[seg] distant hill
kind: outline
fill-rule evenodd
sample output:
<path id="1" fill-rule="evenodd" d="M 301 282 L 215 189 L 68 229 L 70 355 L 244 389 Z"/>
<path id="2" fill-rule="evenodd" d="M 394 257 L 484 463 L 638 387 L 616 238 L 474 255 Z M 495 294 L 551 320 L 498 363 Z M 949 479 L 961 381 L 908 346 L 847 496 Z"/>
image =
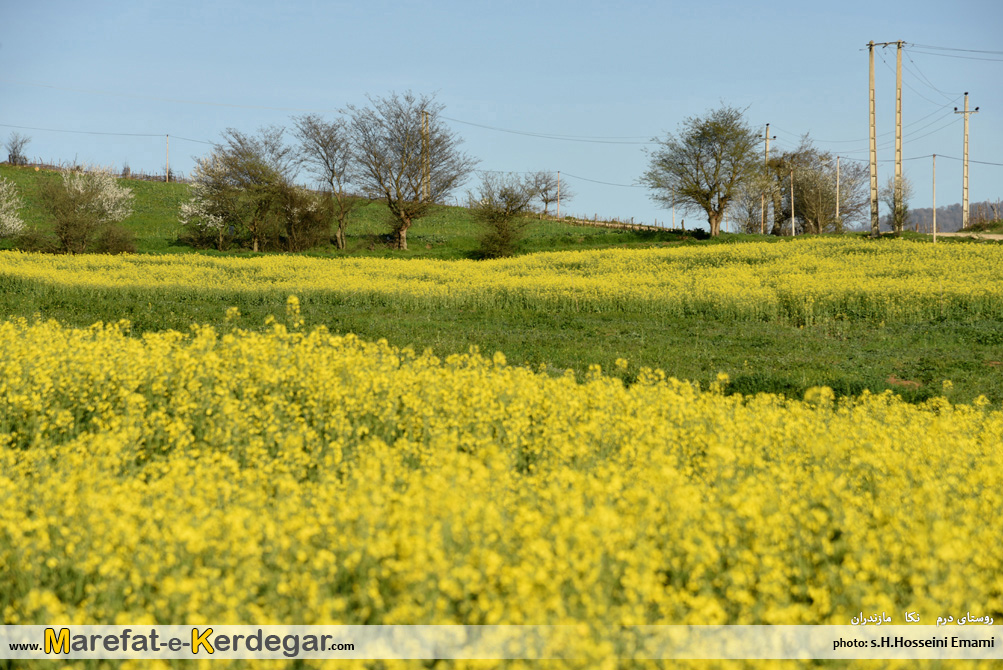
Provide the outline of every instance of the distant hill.
<path id="1" fill-rule="evenodd" d="M 962 207 L 959 202 L 948 206 L 937 207 L 937 227 L 939 232 L 956 232 L 962 228 Z M 933 218 L 933 208 L 911 208 L 909 212 L 909 228 L 914 230 L 917 223 L 919 224 L 919 232 L 930 232 Z M 990 216 L 995 206 L 997 212 L 1003 210 L 999 201 L 969 202 L 969 216 L 971 221 L 977 220 L 977 214 L 982 210 L 986 216 Z M 888 215 L 881 217 L 881 229 L 891 229 Z"/>

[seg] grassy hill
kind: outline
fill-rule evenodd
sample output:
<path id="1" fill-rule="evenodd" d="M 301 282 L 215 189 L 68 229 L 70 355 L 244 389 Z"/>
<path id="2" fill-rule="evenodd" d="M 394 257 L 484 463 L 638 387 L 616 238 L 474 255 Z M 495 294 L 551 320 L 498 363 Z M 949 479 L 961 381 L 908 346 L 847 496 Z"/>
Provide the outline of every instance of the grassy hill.
<path id="1" fill-rule="evenodd" d="M 374 202 L 353 211 L 347 233 L 347 250 L 342 253 L 330 244 L 307 251 L 308 255 L 346 255 L 453 259 L 466 258 L 475 255 L 481 230 L 464 207 L 444 206 L 414 224 L 408 235 L 409 249 L 404 252 L 387 248 L 383 237 L 389 229 L 386 206 L 379 202 Z M 139 253 L 165 253 L 192 252 L 193 248 L 178 243 L 179 224 L 178 213 L 181 203 L 188 199 L 188 186 L 184 184 L 123 179 L 119 182 L 132 190 L 134 213 L 122 224 L 134 233 Z M 560 221 L 542 220 L 531 217 L 521 253 L 560 250 L 689 243 L 696 241 L 692 233 L 665 231 L 636 231 L 572 225 Z M 14 182 L 26 203 L 21 215 L 29 226 L 40 229 L 50 227 L 39 200 L 42 186 L 46 181 L 60 178 L 57 172 L 0 165 L 0 175 Z M 245 250 L 236 250 L 229 253 L 250 253 Z M 8 240 L 2 248 L 11 248 Z"/>

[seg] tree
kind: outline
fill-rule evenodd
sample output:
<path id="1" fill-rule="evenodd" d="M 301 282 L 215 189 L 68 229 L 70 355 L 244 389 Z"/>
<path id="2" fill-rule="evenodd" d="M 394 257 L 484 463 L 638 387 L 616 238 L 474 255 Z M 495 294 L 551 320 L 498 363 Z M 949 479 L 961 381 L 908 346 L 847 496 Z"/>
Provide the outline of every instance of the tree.
<path id="1" fill-rule="evenodd" d="M 659 142 L 660 147 L 650 152 L 650 167 L 640 180 L 653 191 L 652 198 L 666 207 L 679 204 L 684 210 L 702 211 L 707 215 L 711 236 L 718 236 L 725 211 L 740 187 L 759 171 L 760 163 L 757 148 L 761 138 L 744 122 L 743 111 L 731 106 L 725 106 L 702 117 L 690 117 L 684 121 L 676 135 L 669 134 Z"/>
<path id="2" fill-rule="evenodd" d="M 133 197 L 131 190 L 119 185 L 115 176 L 108 169 L 98 169 L 88 172 L 64 172 L 59 180 L 49 181 L 42 189 L 42 204 L 54 221 L 54 231 L 62 249 L 68 253 L 84 253 L 103 237 L 107 240 L 114 240 L 114 244 L 129 246 L 128 234 L 114 227 L 132 213 L 131 205 Z"/>
<path id="3" fill-rule="evenodd" d="M 385 200 L 390 211 L 395 248 L 407 250 L 407 231 L 415 221 L 428 214 L 434 205 L 463 182 L 476 164 L 476 160 L 458 150 L 462 140 L 442 124 L 438 115 L 444 107 L 428 95 L 417 96 L 409 91 L 401 95 L 394 93 L 384 98 L 370 98 L 371 105 L 367 108 L 347 107 L 350 117 L 348 126 L 357 169 L 353 181 L 373 197 Z"/>
<path id="4" fill-rule="evenodd" d="M 5 145 L 8 151 L 8 162 L 12 165 L 18 165 L 20 166 L 27 165 L 28 160 L 24 153 L 25 146 L 30 142 L 31 138 L 23 135 L 17 132 L 12 132 Z"/>
<path id="5" fill-rule="evenodd" d="M 277 202 L 279 207 L 278 213 L 282 222 L 282 237 L 283 247 L 288 251 L 303 251 L 324 242 L 329 242 L 330 226 L 333 210 L 331 198 L 322 194 L 313 193 L 290 183 L 285 183 L 279 189 Z"/>
<path id="6" fill-rule="evenodd" d="M 476 193 L 468 192 L 468 206 L 475 219 L 485 226 L 485 232 L 481 240 L 481 251 L 486 258 L 510 256 L 514 254 L 523 235 L 527 222 L 523 215 L 528 211 L 533 200 L 537 197 L 535 176 L 526 179 L 510 173 L 502 175 L 491 173 L 483 173 L 480 189 Z"/>
<path id="7" fill-rule="evenodd" d="M 911 198 L 913 189 L 911 181 L 906 176 L 901 177 L 901 200 L 898 207 L 895 206 L 895 192 L 896 180 L 894 176 L 890 176 L 886 184 L 880 191 L 880 199 L 890 211 L 886 221 L 896 235 L 900 235 L 909 221 L 909 212 L 908 203 Z"/>
<path id="8" fill-rule="evenodd" d="M 18 193 L 14 183 L 0 176 L 0 238 L 19 234 L 24 228 L 23 221 L 20 216 L 19 210 L 23 206 L 23 202 Z"/>
<path id="9" fill-rule="evenodd" d="M 318 115 L 312 114 L 296 118 L 296 136 L 300 143 L 298 156 L 301 163 L 322 183 L 328 188 L 334 206 L 333 211 L 338 223 L 335 239 L 336 248 L 343 250 L 346 248 L 346 238 L 347 218 L 352 209 L 361 202 L 360 198 L 345 191 L 352 173 L 353 155 L 347 123 L 342 117 L 328 122 Z"/>
<path id="10" fill-rule="evenodd" d="M 286 223 L 283 219 L 283 199 L 287 189 L 291 187 L 297 168 L 296 153 L 283 141 L 284 129 L 272 126 L 260 129 L 257 135 L 250 135 L 231 128 L 223 132 L 223 141 L 215 145 L 211 155 L 198 163 L 192 177 L 192 197 L 179 219 L 194 233 L 210 233 L 218 246 L 223 247 L 232 227 L 233 234 L 246 234 L 254 251 L 258 251 L 269 237 L 281 235 Z"/>
<path id="11" fill-rule="evenodd" d="M 187 241 L 197 247 L 214 246 L 221 251 L 227 248 L 235 228 L 240 222 L 236 214 L 237 210 L 238 192 L 229 182 L 221 160 L 214 154 L 207 158 L 196 159 L 196 165 L 191 175 L 189 189 L 190 199 L 180 205 L 179 220 L 184 228 Z"/>
<path id="12" fill-rule="evenodd" d="M 814 146 L 808 134 L 804 134 L 796 149 L 773 155 L 762 171 L 768 183 L 762 190 L 773 201 L 775 217 L 771 233 L 775 235 L 788 234 L 791 217 L 791 179 L 793 175 L 795 226 L 803 232 L 816 234 L 827 233 L 840 233 L 853 228 L 853 224 L 862 222 L 869 206 L 868 193 L 868 169 L 863 163 L 850 161 L 839 163 L 837 177 L 837 159 L 830 152 L 822 151 Z M 837 183 L 839 190 L 839 217 L 836 216 Z"/>
<path id="13" fill-rule="evenodd" d="M 570 201 L 575 195 L 572 190 L 568 187 L 567 182 L 560 182 L 559 178 L 559 174 L 551 171 L 538 171 L 532 177 L 532 184 L 533 188 L 536 192 L 536 199 L 540 201 L 544 206 L 543 215 L 548 215 L 549 204 L 561 201 Z"/>

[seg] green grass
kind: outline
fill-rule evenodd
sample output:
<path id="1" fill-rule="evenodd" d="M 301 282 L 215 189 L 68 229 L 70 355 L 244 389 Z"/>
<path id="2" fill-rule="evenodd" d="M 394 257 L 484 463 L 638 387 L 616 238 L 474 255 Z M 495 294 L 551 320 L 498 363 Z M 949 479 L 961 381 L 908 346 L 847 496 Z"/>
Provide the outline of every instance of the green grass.
<path id="1" fill-rule="evenodd" d="M 416 222 L 408 232 L 409 248 L 405 252 L 388 247 L 389 220 L 386 205 L 374 201 L 352 211 L 347 232 L 347 248 L 343 253 L 330 244 L 307 251 L 305 255 L 324 256 L 354 255 L 358 256 L 455 259 L 476 257 L 482 230 L 465 207 L 443 206 Z M 124 179 L 120 182 L 134 192 L 133 214 L 122 223 L 134 233 L 139 253 L 191 253 L 195 250 L 178 242 L 180 205 L 188 198 L 188 185 Z M 570 225 L 559 221 L 542 221 L 531 216 L 521 253 L 556 250 L 695 243 L 694 235 L 669 231 L 645 232 Z M 25 203 L 21 216 L 29 227 L 45 230 L 53 227 L 40 202 L 41 187 L 46 181 L 60 178 L 55 172 L 2 165 L 0 175 L 14 182 Z M 232 249 L 225 255 L 242 255 L 252 253 L 245 249 Z M 13 248 L 13 241 L 0 241 L 0 248 Z M 197 253 L 218 254 L 210 250 Z"/>
<path id="2" fill-rule="evenodd" d="M 763 391 L 799 396 L 812 386 L 829 385 L 840 395 L 890 389 L 915 402 L 942 393 L 942 380 L 953 380 L 950 398 L 964 402 L 981 395 L 1003 403 L 1003 324 L 991 321 L 880 325 L 866 322 L 836 322 L 805 328 L 782 322 L 736 322 L 712 318 L 675 318 L 634 311 L 611 314 L 555 313 L 542 309 L 495 310 L 348 306 L 329 294 L 300 294 L 307 326 L 324 325 L 336 332 L 352 332 L 370 339 L 385 338 L 394 345 L 433 349 L 438 355 L 466 351 L 473 345 L 486 352 L 503 351 L 510 361 L 558 371 L 571 367 L 581 377 L 593 362 L 630 382 L 642 366 L 661 368 L 671 375 L 708 384 L 721 372 L 729 373 L 731 390 L 748 394 Z M 0 316 L 41 316 L 80 326 L 129 318 L 135 334 L 172 328 L 184 331 L 194 322 L 215 324 L 223 330 L 225 308 L 236 305 L 241 311 L 240 327 L 262 328 L 268 315 L 284 315 L 286 294 L 237 292 L 190 294 L 182 301 L 167 301 L 157 292 L 126 287 L 110 290 L 56 288 L 33 282 L 7 285 L 0 297 Z M 444 207 L 412 226 L 407 252 L 388 249 L 384 237 L 387 230 L 386 207 L 373 202 L 353 212 L 346 253 L 329 246 L 310 250 L 307 255 L 333 256 L 348 255 L 389 257 L 468 258 L 476 253 L 480 229 L 464 207 Z M 644 232 L 573 226 L 557 221 L 531 221 L 522 252 L 693 244 L 736 244 L 764 238 L 756 235 L 725 235 L 706 242 L 672 231 Z M 135 195 L 134 213 L 124 224 L 135 232 L 141 253 L 192 253 L 192 248 L 177 244 L 177 209 L 189 192 L 186 185 L 126 180 Z M 0 175 L 15 181 L 25 201 L 24 218 L 31 227 L 49 227 L 37 198 L 44 180 L 59 178 L 56 174 L 0 165 Z M 627 371 L 617 371 L 613 362 L 622 357 L 630 361 Z M 926 239 L 930 236 L 907 233 L 908 238 Z M 228 255 L 250 254 L 232 250 Z"/>
<path id="3" fill-rule="evenodd" d="M 829 385 L 840 395 L 856 395 L 866 389 L 876 393 L 890 389 L 913 402 L 942 394 L 942 380 L 952 380 L 954 388 L 947 397 L 967 402 L 983 394 L 995 403 L 1003 402 L 1003 324 L 986 321 L 879 325 L 871 322 L 839 321 L 805 328 L 782 322 L 733 321 L 707 317 L 673 317 L 636 311 L 609 313 L 555 312 L 541 308 L 500 309 L 405 308 L 379 305 L 355 306 L 327 293 L 300 293 L 306 328 L 322 325 L 337 333 L 351 332 L 368 339 L 386 338 L 392 345 L 430 348 L 439 355 L 468 351 L 472 345 L 485 352 L 503 351 L 510 362 L 560 372 L 570 367 L 581 378 L 594 362 L 629 383 L 642 367 L 660 368 L 674 376 L 710 384 L 722 370 L 730 375 L 732 391 L 745 393 L 770 392 L 799 397 L 812 386 Z M 5 315 L 31 317 L 36 314 L 78 326 L 129 319 L 133 334 L 170 328 L 185 331 L 193 322 L 213 324 L 221 331 L 231 327 L 223 317 L 228 306 L 240 307 L 239 327 L 262 329 L 269 315 L 283 319 L 286 295 L 278 292 L 191 292 L 168 302 L 156 291 L 129 287 L 102 290 L 58 287 L 23 281 L 19 287 L 9 284 L 2 301 Z M 630 363 L 626 371 L 616 370 L 615 360 L 625 358 Z"/>

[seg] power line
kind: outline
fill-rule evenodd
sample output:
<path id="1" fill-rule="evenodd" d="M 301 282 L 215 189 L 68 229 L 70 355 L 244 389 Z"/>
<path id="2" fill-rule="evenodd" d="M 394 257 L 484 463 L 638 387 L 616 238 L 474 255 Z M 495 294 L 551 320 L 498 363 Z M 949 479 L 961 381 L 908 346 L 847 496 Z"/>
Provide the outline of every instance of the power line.
<path id="1" fill-rule="evenodd" d="M 561 171 L 561 176 L 568 176 L 577 179 L 594 183 L 618 187 L 635 188 L 646 188 L 645 186 L 636 184 L 621 184 L 598 180 L 582 177 Z M 477 170 L 476 173 L 505 174 L 536 174 L 532 171 L 510 171 L 488 170 Z"/>
<path id="2" fill-rule="evenodd" d="M 969 163 L 976 163 L 984 165 L 1003 167 L 1003 163 L 999 163 L 982 161 L 976 161 L 970 159 Z M 926 155 L 902 159 L 905 161 L 911 161 L 929 159 L 934 154 L 929 154 Z M 939 158 L 942 158 L 959 161 L 964 159 L 938 153 L 935 155 Z M 858 162 L 867 162 L 869 160 L 844 156 L 843 159 Z M 882 159 L 877 162 L 889 163 L 894 161 L 894 159 Z"/>
<path id="3" fill-rule="evenodd" d="M 564 141 L 571 141 L 591 143 L 626 145 L 648 145 L 658 143 L 651 140 L 641 141 L 627 141 L 631 137 L 638 138 L 642 136 L 610 137 L 568 136 L 513 130 L 460 120 L 444 116 L 440 116 L 445 120 L 500 132 L 525 136 Z"/>
<path id="4" fill-rule="evenodd" d="M 612 186 L 630 188 L 646 188 L 645 186 L 636 184 L 620 184 L 596 180 L 582 177 L 568 173 L 562 171 L 562 174 L 573 178 L 594 183 Z"/>
<path id="5" fill-rule="evenodd" d="M 909 61 L 915 69 L 920 78 L 925 84 L 948 100 L 951 101 L 950 95 L 935 86 L 932 82 L 922 71 L 916 63 L 907 52 L 906 55 Z"/>
<path id="6" fill-rule="evenodd" d="M 998 55 L 1003 55 L 1003 51 L 992 51 L 986 50 L 968 49 L 947 47 L 928 45 L 924 45 L 912 43 L 910 46 L 919 48 L 950 51 L 957 51 L 973 53 L 982 53 Z"/>
<path id="7" fill-rule="evenodd" d="M 940 105 L 940 102 L 933 101 L 926 97 L 918 91 L 911 86 L 908 82 L 903 82 L 907 87 L 915 93 L 921 98 L 932 104 L 936 105 Z M 894 73 L 895 71 L 887 62 L 884 58 L 880 51 L 878 54 L 882 62 L 888 69 Z"/>
<path id="8" fill-rule="evenodd" d="M 40 131 L 83 134 L 98 135 L 129 136 L 140 137 L 162 137 L 166 134 L 125 133 L 102 132 L 96 131 L 90 131 L 68 130 L 45 128 L 23 126 L 8 124 L 0 124 L 0 127 L 4 127 Z"/>
<path id="9" fill-rule="evenodd" d="M 904 126 L 904 128 L 910 128 L 937 114 L 942 110 L 947 109 L 963 97 L 959 96 L 926 115 Z M 855 144 L 867 142 L 869 138 L 864 138 L 849 140 L 830 140 L 810 138 L 813 142 L 824 144 Z M 770 126 L 785 134 L 795 137 L 800 137 L 802 136 L 778 127 Z M 888 135 L 892 135 L 894 131 L 887 131 L 876 136 L 883 137 Z M 945 118 L 950 112 L 940 117 Z M 937 119 L 932 123 L 935 123 L 941 119 Z M 867 151 L 866 148 L 860 151 Z M 923 131 L 923 128 L 918 129 Z"/>
<path id="10" fill-rule="evenodd" d="M 959 59 L 976 60 L 994 62 L 1003 62 L 1003 59 L 987 58 L 967 56 L 949 54 L 913 49 L 912 51 L 916 53 Z"/>
<path id="11" fill-rule="evenodd" d="M 32 127 L 0 123 L 0 127 L 4 127 L 47 132 L 52 132 L 106 136 L 152 137 L 161 138 L 167 136 L 168 133 L 151 134 L 149 133 L 125 133 L 94 131 L 72 130 Z M 202 144 L 212 145 L 211 142 L 173 135 L 170 136 L 174 138 Z"/>

